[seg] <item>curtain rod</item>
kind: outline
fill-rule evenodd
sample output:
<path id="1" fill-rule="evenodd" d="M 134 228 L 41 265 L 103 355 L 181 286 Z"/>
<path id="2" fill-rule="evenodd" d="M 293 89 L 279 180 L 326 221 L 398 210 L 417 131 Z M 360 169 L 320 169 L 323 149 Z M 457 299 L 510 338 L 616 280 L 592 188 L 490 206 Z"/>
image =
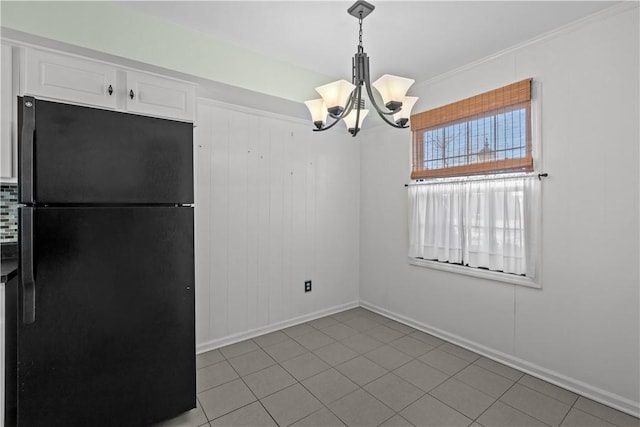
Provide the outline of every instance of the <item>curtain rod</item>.
<path id="1" fill-rule="evenodd" d="M 420 179 L 408 184 L 404 184 L 405 187 L 420 185 L 427 185 L 447 183 L 468 182 L 473 182 L 495 180 L 501 179 L 526 178 L 536 177 L 540 180 L 544 177 L 549 177 L 548 173 L 538 173 L 532 172 L 530 173 L 506 174 L 498 176 L 489 176 L 483 175 L 475 177 L 474 176 L 441 178 L 435 178 L 430 180 L 424 179 Z"/>

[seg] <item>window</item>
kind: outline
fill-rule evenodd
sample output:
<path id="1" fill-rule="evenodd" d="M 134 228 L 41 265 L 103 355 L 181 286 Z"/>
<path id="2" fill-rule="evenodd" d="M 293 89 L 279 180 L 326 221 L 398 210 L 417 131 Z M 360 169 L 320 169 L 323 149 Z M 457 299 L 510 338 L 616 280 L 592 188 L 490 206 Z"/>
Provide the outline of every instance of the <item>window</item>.
<path id="1" fill-rule="evenodd" d="M 504 275 L 500 280 L 531 285 L 537 278 L 537 244 L 539 205 L 539 180 L 532 174 L 533 164 L 531 121 L 531 79 L 517 83 L 446 106 L 414 115 L 412 121 L 414 141 L 412 178 L 421 180 L 409 187 L 409 257 L 414 263 L 448 269 L 475 275 Z"/>
<path id="2" fill-rule="evenodd" d="M 442 107 L 411 116 L 413 132 L 413 160 L 412 179 L 451 176 L 460 176 L 498 172 L 533 171 L 531 135 L 531 79 L 523 81 Z"/>

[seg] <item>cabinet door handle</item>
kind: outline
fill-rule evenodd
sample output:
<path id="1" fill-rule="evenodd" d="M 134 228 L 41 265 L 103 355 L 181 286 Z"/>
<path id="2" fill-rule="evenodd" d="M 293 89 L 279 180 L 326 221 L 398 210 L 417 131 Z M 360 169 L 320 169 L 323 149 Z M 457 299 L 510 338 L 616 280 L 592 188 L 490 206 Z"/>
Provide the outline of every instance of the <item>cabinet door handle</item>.
<path id="1" fill-rule="evenodd" d="M 108 94 L 111 96 L 113 93 L 113 89 L 112 85 L 109 85 L 108 90 Z"/>
<path id="2" fill-rule="evenodd" d="M 129 95 L 130 99 L 134 100 L 133 99 L 134 97 L 134 93 L 133 90 L 130 90 Z"/>

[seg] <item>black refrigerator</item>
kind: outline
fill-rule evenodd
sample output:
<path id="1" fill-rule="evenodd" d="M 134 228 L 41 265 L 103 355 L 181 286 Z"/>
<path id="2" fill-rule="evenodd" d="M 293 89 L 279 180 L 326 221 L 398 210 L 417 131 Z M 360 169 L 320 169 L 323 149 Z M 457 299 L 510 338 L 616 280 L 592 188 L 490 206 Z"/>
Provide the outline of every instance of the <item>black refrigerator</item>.
<path id="1" fill-rule="evenodd" d="M 7 426 L 29 427 L 78 426 L 146 426 L 175 416 L 196 406 L 195 383 L 193 166 L 193 124 L 47 101 L 19 96 L 19 269 L 17 277 L 7 285 L 5 420 Z"/>

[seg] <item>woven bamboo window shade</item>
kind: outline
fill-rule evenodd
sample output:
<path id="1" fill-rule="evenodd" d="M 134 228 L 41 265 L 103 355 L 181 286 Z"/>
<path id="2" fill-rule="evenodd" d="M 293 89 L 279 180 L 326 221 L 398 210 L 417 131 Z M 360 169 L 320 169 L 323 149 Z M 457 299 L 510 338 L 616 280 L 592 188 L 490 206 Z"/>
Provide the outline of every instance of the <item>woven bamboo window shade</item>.
<path id="1" fill-rule="evenodd" d="M 533 165 L 531 135 L 531 78 L 431 110 L 411 115 L 413 139 L 412 179 L 521 171 L 533 171 Z"/>

